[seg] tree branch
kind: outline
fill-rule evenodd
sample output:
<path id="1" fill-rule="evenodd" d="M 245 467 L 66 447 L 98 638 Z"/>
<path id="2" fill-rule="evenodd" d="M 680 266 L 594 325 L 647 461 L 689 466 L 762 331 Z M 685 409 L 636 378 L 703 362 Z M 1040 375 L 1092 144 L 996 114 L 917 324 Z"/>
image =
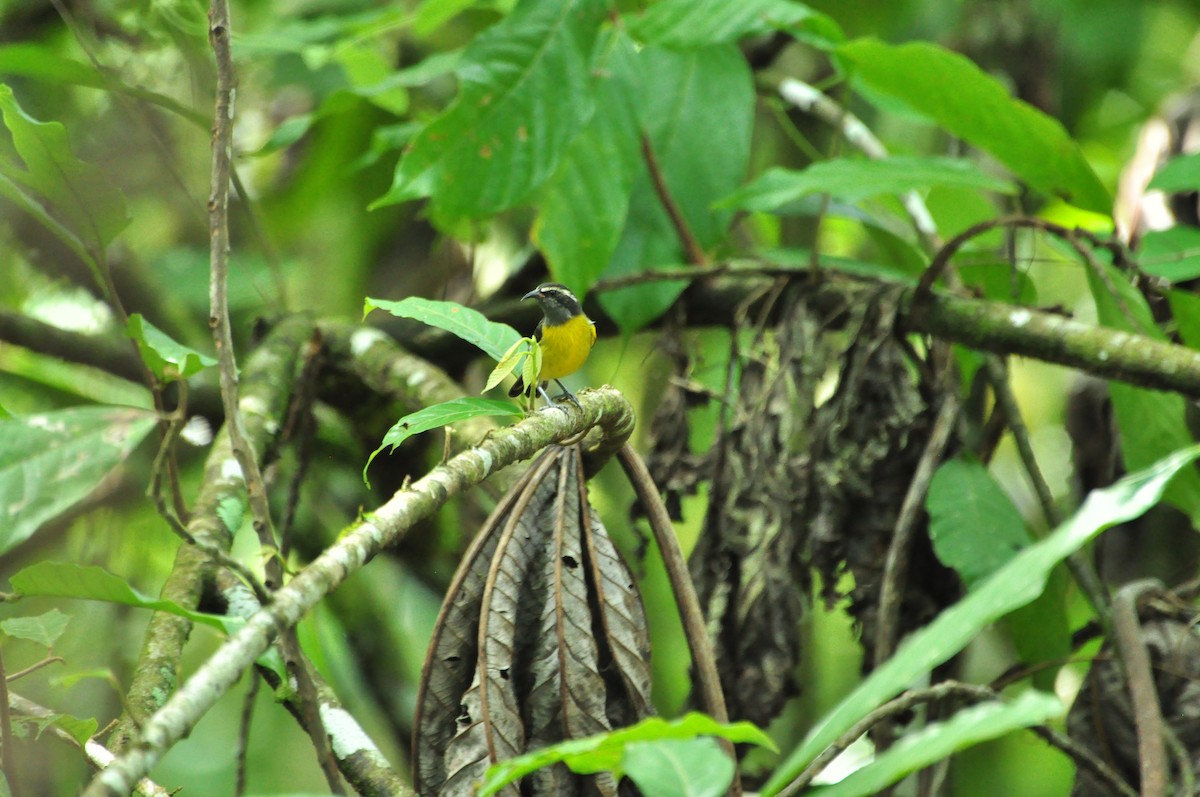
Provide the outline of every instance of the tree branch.
<path id="1" fill-rule="evenodd" d="M 274 594 L 273 602 L 250 617 L 245 626 L 228 639 L 141 729 L 142 744 L 129 749 L 89 784 L 84 797 L 122 796 L 181 739 L 254 662 L 284 628 L 290 628 L 331 591 L 387 546 L 400 541 L 411 526 L 434 512 L 447 501 L 500 468 L 529 457 L 548 444 L 597 428 L 601 444 L 612 445 L 614 440 L 624 441 L 633 430 L 633 410 L 621 394 L 608 387 L 579 393 L 581 408 L 551 407 L 497 433 L 475 447 L 438 466 L 362 520 L 348 528 L 335 543 Z"/>

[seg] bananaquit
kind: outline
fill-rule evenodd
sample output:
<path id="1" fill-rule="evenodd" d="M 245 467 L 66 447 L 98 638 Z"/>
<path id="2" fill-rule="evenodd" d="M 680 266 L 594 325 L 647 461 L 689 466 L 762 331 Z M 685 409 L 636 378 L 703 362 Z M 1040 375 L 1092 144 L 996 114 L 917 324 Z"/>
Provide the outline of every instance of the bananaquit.
<path id="1" fill-rule="evenodd" d="M 587 359 L 596 339 L 595 323 L 586 317 L 577 298 L 563 285 L 556 283 L 544 283 L 524 296 L 522 300 L 535 299 L 543 309 L 543 317 L 533 333 L 541 348 L 542 363 L 536 386 L 526 386 L 520 376 L 509 392 L 510 398 L 523 394 L 532 395 L 535 388 L 549 401 L 543 386 L 550 380 L 554 380 L 570 400 L 578 406 L 578 399 L 558 380 L 577 371 Z"/>

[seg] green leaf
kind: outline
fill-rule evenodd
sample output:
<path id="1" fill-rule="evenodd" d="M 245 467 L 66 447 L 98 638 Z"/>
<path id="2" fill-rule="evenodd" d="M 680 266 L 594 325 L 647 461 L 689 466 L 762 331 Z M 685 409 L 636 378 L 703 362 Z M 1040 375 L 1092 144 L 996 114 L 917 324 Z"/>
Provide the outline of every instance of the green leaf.
<path id="1" fill-rule="evenodd" d="M 111 470 L 118 465 L 154 426 L 156 421 L 153 413 L 126 407 L 84 407 L 0 420 L 0 534 L 0 553 L 4 553 L 28 538 L 44 523 L 60 514 L 89 495 Z"/>
<path id="2" fill-rule="evenodd" d="M 636 72 L 637 57 L 630 40 L 618 31 L 612 35 L 607 62 L 596 78 L 596 112 L 578 137 L 572 142 L 557 171 L 548 182 L 538 202 L 538 214 L 531 235 L 544 254 L 551 274 L 575 293 L 581 300 L 611 259 L 624 226 L 631 190 L 642 157 L 636 113 L 640 80 Z"/>
<path id="3" fill-rule="evenodd" d="M 1190 154 L 1178 155 L 1168 160 L 1154 176 L 1148 186 L 1148 190 L 1159 190 L 1169 193 L 1191 192 L 1200 191 L 1200 152 Z"/>
<path id="4" fill-rule="evenodd" d="M 458 71 L 461 85 L 457 100 L 418 136 L 397 166 L 392 188 L 372 208 L 431 195 L 435 217 L 447 220 L 488 216 L 519 204 L 552 175 L 570 143 L 593 112 L 591 58 L 599 26 L 608 8 L 606 0 L 561 0 L 557 3 L 525 0 L 509 16 L 474 39 L 467 48 Z"/>
<path id="5" fill-rule="evenodd" d="M 706 249 L 723 240 L 733 213 L 712 207 L 713 202 L 733 191 L 743 180 L 748 161 L 753 118 L 754 92 L 750 69 L 738 48 L 730 43 L 682 53 L 649 46 L 637 54 L 642 81 L 641 123 L 651 142 L 667 188 L 698 244 Z M 685 260 L 678 233 L 663 207 L 644 162 L 632 191 L 624 231 L 604 276 L 613 277 L 680 265 Z M 687 285 L 684 281 L 647 283 L 602 294 L 599 302 L 625 333 L 632 333 L 657 317 L 671 305 Z"/>
<path id="6" fill-rule="evenodd" d="M 43 561 L 25 568 L 12 576 L 10 582 L 14 591 L 21 596 L 63 597 L 108 602 L 171 613 L 231 634 L 245 623 L 242 619 L 197 612 L 185 608 L 170 600 L 151 598 L 139 592 L 118 576 L 99 567 L 57 562 Z"/>
<path id="7" fill-rule="evenodd" d="M 103 250 L 130 221 L 123 196 L 109 175 L 96 167 L 78 160 L 72 152 L 65 128 L 57 122 L 41 122 L 32 118 L 21 109 L 10 87 L 0 84 L 0 111 L 22 163 L 3 163 L 0 171 L 38 193 L 50 203 L 56 217 L 86 243 L 89 249 Z"/>
<path id="8" fill-rule="evenodd" d="M 554 744 L 492 765 L 479 789 L 477 797 L 488 797 L 497 793 L 505 786 L 540 768 L 561 762 L 574 771 L 583 774 L 605 771 L 620 771 L 625 750 L 629 744 L 675 739 L 691 739 L 701 736 L 715 736 L 736 743 L 748 743 L 776 750 L 769 736 L 749 722 L 722 724 L 703 714 L 692 712 L 672 722 L 654 716 L 629 727 L 589 737 Z"/>
<path id="9" fill-rule="evenodd" d="M 1141 237 L 1137 257 L 1139 268 L 1147 274 L 1174 282 L 1180 282 L 1200 277 L 1200 230 L 1185 226 L 1177 226 L 1166 230 L 1149 232 Z"/>
<path id="10" fill-rule="evenodd" d="M 661 0 L 649 6 L 641 15 L 628 20 L 628 27 L 633 36 L 646 43 L 676 49 L 690 49 L 717 44 L 735 43 L 745 36 L 769 33 L 778 29 L 798 25 L 810 17 L 822 16 L 805 5 L 787 0 L 740 0 L 733 2 L 726 0 Z"/>
<path id="11" fill-rule="evenodd" d="M 1145 389 L 1114 381 L 1109 384 L 1109 392 L 1121 437 L 1121 453 L 1126 469 L 1131 471 L 1146 467 L 1171 452 L 1193 441 L 1187 422 L 1187 400 L 1179 394 Z M 1145 335 L 1158 340 L 1167 340 L 1165 335 L 1156 326 L 1144 297 L 1120 272 L 1105 263 L 1099 265 L 1107 274 L 1107 286 L 1091 269 L 1087 269 L 1087 278 L 1097 309 L 1098 320 L 1104 326 Z M 1171 482 L 1165 493 L 1165 500 L 1188 515 L 1194 522 L 1200 522 L 1200 473 L 1190 469 Z M 1109 284 L 1116 289 L 1124 306 L 1124 310 L 1109 290 Z M 1129 310 L 1132 320 L 1124 311 Z"/>
<path id="12" fill-rule="evenodd" d="M 805 792 L 813 797 L 868 797 L 879 793 L 908 775 L 946 758 L 961 750 L 1061 716 L 1065 710 L 1062 702 L 1052 694 L 1029 690 L 1010 702 L 989 702 L 962 709 L 947 721 L 935 723 L 904 736 L 869 764 L 835 784 Z"/>
<path id="13" fill-rule="evenodd" d="M 954 459 L 941 464 L 931 481 L 926 500 L 926 507 L 930 517 L 929 532 L 936 555 L 942 563 L 958 572 L 969 589 L 997 570 L 1032 541 L 1020 512 L 982 464 L 961 459 Z"/>
<path id="14" fill-rule="evenodd" d="M 204 369 L 216 365 L 215 359 L 180 344 L 149 322 L 139 313 L 135 313 L 130 316 L 127 326 L 127 335 L 136 341 L 143 360 L 154 374 L 161 380 L 172 381 L 181 378 L 189 378 Z"/>
<path id="15" fill-rule="evenodd" d="M 501 381 L 512 373 L 523 358 L 527 356 L 529 349 L 522 349 L 523 342 L 527 347 L 537 344 L 529 338 L 523 338 L 511 346 L 504 354 L 488 378 L 482 392 L 486 393 L 495 388 Z"/>
<path id="16" fill-rule="evenodd" d="M 1200 297 L 1188 290 L 1171 289 L 1166 293 L 1170 305 L 1172 316 L 1175 320 L 1178 332 L 1184 344 L 1194 349 L 1200 349 Z"/>
<path id="17" fill-rule="evenodd" d="M 899 100 L 943 126 L 947 131 L 992 154 L 1032 187 L 1084 209 L 1106 214 L 1111 211 L 1111 198 L 1061 123 L 1026 103 L 1011 97 L 1003 86 L 967 58 L 926 41 L 892 45 L 867 37 L 840 46 L 836 52 L 847 62 L 851 74 L 877 92 Z"/>
<path id="18" fill-rule="evenodd" d="M 246 503 L 241 497 L 230 495 L 221 499 L 217 508 L 217 515 L 232 536 L 240 529 L 245 515 Z"/>
<path id="19" fill-rule="evenodd" d="M 753 181 L 717 203 L 718 207 L 733 207 L 745 210 L 772 212 L 805 196 L 825 193 L 853 202 L 881 195 L 896 195 L 937 186 L 960 187 L 1010 194 L 1016 193 L 1016 186 L 1009 181 L 986 174 L 968 159 L 944 157 L 893 156 L 885 159 L 857 159 L 841 158 L 817 162 L 802 170 L 771 168 Z"/>
<path id="20" fill-rule="evenodd" d="M 57 714 L 52 723 L 69 734 L 82 745 L 92 738 L 98 730 L 99 725 L 97 718 L 79 718 L 69 714 Z"/>
<path id="21" fill-rule="evenodd" d="M 382 309 L 398 317 L 414 319 L 449 332 L 478 347 L 493 359 L 499 361 L 510 347 L 522 337 L 516 330 L 505 324 L 491 321 L 477 311 L 452 302 L 425 299 L 420 297 L 409 297 L 399 301 L 367 298 L 365 302 L 364 316 L 373 309 Z"/>
<path id="22" fill-rule="evenodd" d="M 658 797 L 719 797 L 725 793 L 732 780 L 735 767 L 734 763 L 713 738 L 702 737 L 693 739 L 676 739 L 632 743 L 626 746 L 621 763 L 622 773 L 637 785 L 641 793 Z"/>
<path id="23" fill-rule="evenodd" d="M 1157 502 L 1171 479 L 1200 457 L 1200 447 L 1191 447 L 1168 456 L 1151 467 L 1131 474 L 1105 489 L 1092 492 L 1077 513 L 1041 541 L 1024 549 L 984 582 L 926 626 L 907 637 L 895 654 L 862 682 L 811 730 L 802 744 L 778 767 L 762 791 L 764 797 L 776 794 L 810 762 L 867 713 L 875 709 L 964 648 L 985 628 L 1019 607 L 1027 605 L 1041 594 L 1054 567 L 1110 526 L 1138 517 Z"/>
<path id="24" fill-rule="evenodd" d="M 13 638 L 19 638 L 31 641 L 48 649 L 52 647 L 64 631 L 71 617 L 55 608 L 47 612 L 33 617 L 15 617 L 0 622 L 0 631 Z"/>
<path id="25" fill-rule="evenodd" d="M 510 401 L 470 397 L 464 397 L 429 406 L 400 418 L 385 435 L 381 444 L 369 457 L 363 471 L 364 482 L 367 482 L 366 472 L 373 459 L 386 448 L 394 449 L 409 438 L 417 434 L 471 418 L 483 416 L 507 416 L 520 417 L 524 412 Z"/>

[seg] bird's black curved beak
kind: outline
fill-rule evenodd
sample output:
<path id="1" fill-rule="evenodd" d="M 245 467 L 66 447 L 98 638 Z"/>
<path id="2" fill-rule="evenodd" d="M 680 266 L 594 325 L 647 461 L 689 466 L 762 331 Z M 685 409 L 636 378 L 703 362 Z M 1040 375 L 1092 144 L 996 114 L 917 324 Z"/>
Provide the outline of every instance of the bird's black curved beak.
<path id="1" fill-rule="evenodd" d="M 535 289 L 529 292 L 522 297 L 522 301 L 532 299 L 537 297 L 539 293 L 539 289 L 535 288 Z"/>

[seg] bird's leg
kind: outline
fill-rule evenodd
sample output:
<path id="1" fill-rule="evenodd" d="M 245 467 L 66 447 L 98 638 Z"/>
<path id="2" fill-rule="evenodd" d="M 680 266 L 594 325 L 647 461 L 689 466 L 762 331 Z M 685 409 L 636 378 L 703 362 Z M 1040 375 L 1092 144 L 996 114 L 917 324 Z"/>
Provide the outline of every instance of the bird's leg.
<path id="1" fill-rule="evenodd" d="M 547 392 L 545 388 L 546 383 L 543 382 L 538 385 L 537 390 L 544 399 L 549 407 L 557 406 L 556 405 Z"/>
<path id="2" fill-rule="evenodd" d="M 563 392 L 558 398 L 559 399 L 566 398 L 582 411 L 582 407 L 578 399 L 573 392 L 571 392 L 559 379 L 554 379 L 556 383 Z"/>

